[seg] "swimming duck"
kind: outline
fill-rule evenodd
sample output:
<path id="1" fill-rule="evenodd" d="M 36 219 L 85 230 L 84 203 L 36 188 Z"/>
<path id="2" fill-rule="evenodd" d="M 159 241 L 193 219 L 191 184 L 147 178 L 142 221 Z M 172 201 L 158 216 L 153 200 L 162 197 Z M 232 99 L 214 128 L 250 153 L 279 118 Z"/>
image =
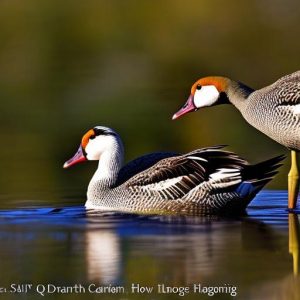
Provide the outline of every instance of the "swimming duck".
<path id="1" fill-rule="evenodd" d="M 123 167 L 124 148 L 120 137 L 112 128 L 97 126 L 84 134 L 77 153 L 64 164 L 64 169 L 87 160 L 99 160 L 98 167 L 88 186 L 86 208 L 110 211 L 147 213 L 177 213 L 181 214 L 188 213 L 208 214 L 227 213 L 241 213 L 262 187 L 276 174 L 276 170 L 283 157 L 279 156 L 252 166 L 232 152 L 224 151 L 221 146 L 199 149 L 186 154 L 166 153 L 153 153 L 142 156 L 130 162 Z"/>
<path id="2" fill-rule="evenodd" d="M 199 109 L 199 108 L 221 104 L 233 104 L 241 113 L 248 123 L 274 140 L 291 150 L 291 168 L 288 177 L 288 192 L 289 190 L 288 207 L 293 210 L 296 206 L 299 187 L 299 173 L 297 165 L 297 154 L 300 150 L 300 71 L 285 76 L 268 86 L 258 90 L 253 89 L 240 82 L 235 81 L 225 77 L 212 76 L 199 79 L 193 85 L 191 89 L 191 94 L 183 107 L 178 112 L 173 115 L 174 120 L 185 114 Z"/>

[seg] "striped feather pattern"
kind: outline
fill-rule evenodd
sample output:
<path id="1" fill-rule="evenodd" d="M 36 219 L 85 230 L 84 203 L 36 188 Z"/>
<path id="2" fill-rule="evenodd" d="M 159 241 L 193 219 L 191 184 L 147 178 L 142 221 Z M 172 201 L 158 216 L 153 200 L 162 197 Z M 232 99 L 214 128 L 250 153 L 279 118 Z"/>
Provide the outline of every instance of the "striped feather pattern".
<path id="1" fill-rule="evenodd" d="M 108 152 L 100 154 L 99 166 L 90 183 L 88 189 L 86 207 L 96 209 L 114 211 L 148 213 L 168 213 L 184 214 L 188 213 L 207 214 L 230 213 L 234 211 L 241 213 L 256 194 L 275 174 L 282 156 L 254 166 L 249 165 L 246 161 L 233 153 L 223 150 L 223 146 L 218 146 L 199 149 L 183 155 L 171 153 L 156 153 L 143 156 L 121 168 L 120 164 L 122 160 L 119 156 L 123 153 L 119 148 L 122 144 L 120 137 L 116 134 L 110 148 L 106 147 Z M 108 175 L 103 178 L 103 173 Z"/>

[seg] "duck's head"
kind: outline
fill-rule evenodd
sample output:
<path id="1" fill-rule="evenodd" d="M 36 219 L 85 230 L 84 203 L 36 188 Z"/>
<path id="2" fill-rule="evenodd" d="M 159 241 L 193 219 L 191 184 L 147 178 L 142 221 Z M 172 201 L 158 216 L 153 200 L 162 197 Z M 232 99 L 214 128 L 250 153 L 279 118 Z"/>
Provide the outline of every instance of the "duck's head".
<path id="1" fill-rule="evenodd" d="M 64 163 L 63 168 L 67 168 L 78 163 L 83 162 L 87 160 L 99 160 L 102 153 L 111 148 L 116 139 L 117 135 L 115 131 L 110 128 L 101 126 L 97 126 L 85 133 L 82 138 L 81 143 L 75 155 L 70 159 Z"/>
<path id="2" fill-rule="evenodd" d="M 197 111 L 199 108 L 211 106 L 224 103 L 228 103 L 228 99 L 226 93 L 228 86 L 229 82 L 229 78 L 214 76 L 202 78 L 198 80 L 193 84 L 191 89 L 191 93 L 188 99 L 181 109 L 173 115 L 173 120 L 177 119 L 185 114 L 193 111 Z"/>

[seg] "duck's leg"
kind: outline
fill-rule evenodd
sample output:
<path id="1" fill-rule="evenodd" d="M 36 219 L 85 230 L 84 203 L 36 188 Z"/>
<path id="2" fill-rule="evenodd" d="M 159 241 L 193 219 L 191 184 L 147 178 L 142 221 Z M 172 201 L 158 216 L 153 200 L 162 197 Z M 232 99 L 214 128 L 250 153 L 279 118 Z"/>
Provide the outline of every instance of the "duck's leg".
<path id="1" fill-rule="evenodd" d="M 288 175 L 288 207 L 289 209 L 293 209 L 296 207 L 299 188 L 299 172 L 297 162 L 297 155 L 296 151 L 292 150 L 291 153 L 291 167 L 290 171 Z"/>

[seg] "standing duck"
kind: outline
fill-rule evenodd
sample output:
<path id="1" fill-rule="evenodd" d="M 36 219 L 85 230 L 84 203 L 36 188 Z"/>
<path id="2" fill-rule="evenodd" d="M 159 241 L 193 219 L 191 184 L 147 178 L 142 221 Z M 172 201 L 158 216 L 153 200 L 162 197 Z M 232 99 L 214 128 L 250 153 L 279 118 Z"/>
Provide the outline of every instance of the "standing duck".
<path id="1" fill-rule="evenodd" d="M 255 90 L 239 82 L 234 81 L 228 78 L 213 76 L 200 79 L 194 83 L 191 89 L 191 94 L 185 104 L 173 117 L 174 120 L 189 112 L 195 111 L 200 108 L 220 104 L 231 103 L 240 111 L 248 123 L 274 140 L 291 150 L 291 168 L 288 177 L 288 192 L 289 190 L 288 207 L 293 210 L 296 206 L 299 187 L 299 173 L 297 165 L 297 154 L 300 150 L 300 70 L 281 78 L 272 84 L 259 90 Z"/>
<path id="2" fill-rule="evenodd" d="M 183 155 L 172 153 L 154 153 L 142 156 L 122 167 L 124 151 L 121 139 L 115 131 L 107 127 L 97 126 L 87 132 L 83 137 L 77 153 L 63 165 L 65 169 L 75 164 L 88 160 L 99 160 L 98 167 L 88 186 L 86 207 L 95 209 L 124 212 L 159 213 L 188 213 L 207 214 L 230 213 L 241 213 L 256 194 L 275 174 L 282 156 L 276 157 L 253 166 L 249 165 L 245 160 L 230 152 L 222 150 L 222 146 L 199 149 Z"/>

